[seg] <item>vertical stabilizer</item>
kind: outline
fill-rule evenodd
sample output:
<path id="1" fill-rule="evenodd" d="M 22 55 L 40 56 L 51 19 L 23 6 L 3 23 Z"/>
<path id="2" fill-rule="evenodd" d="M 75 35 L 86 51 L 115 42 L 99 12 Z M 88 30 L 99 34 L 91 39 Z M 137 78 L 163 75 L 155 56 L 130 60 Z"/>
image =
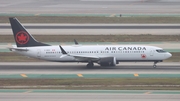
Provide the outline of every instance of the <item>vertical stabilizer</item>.
<path id="1" fill-rule="evenodd" d="M 21 24 L 18 20 L 18 19 L 14 17 L 10 17 L 9 19 L 12 29 L 14 36 L 14 37 L 17 47 L 26 47 L 41 46 L 50 46 L 50 45 L 39 42 L 35 40 L 33 36 L 26 31 L 25 27 L 21 25 Z"/>

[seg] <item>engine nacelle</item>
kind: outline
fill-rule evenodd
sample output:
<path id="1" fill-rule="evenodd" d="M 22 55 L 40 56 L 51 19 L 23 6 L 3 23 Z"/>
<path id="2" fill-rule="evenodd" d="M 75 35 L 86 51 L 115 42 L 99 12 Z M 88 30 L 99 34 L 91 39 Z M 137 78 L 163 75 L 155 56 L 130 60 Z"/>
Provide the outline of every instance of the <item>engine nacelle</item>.
<path id="1" fill-rule="evenodd" d="M 102 66 L 116 66 L 116 58 L 114 57 L 104 57 L 106 58 L 102 58 L 98 61 L 98 65 L 99 64 Z"/>

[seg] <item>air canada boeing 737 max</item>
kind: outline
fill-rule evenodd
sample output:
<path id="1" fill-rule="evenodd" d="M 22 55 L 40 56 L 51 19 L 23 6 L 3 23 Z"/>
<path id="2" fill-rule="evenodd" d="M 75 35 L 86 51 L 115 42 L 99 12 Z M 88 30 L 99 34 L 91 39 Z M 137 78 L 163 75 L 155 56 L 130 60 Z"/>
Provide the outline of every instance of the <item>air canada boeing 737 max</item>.
<path id="1" fill-rule="evenodd" d="M 95 62 L 96 63 L 102 66 L 115 66 L 120 62 L 154 62 L 154 63 L 153 67 L 156 68 L 156 63 L 161 62 L 165 59 L 167 59 L 171 57 L 171 53 L 165 51 L 161 48 L 153 46 L 135 45 L 78 45 L 80 44 L 64 46 L 60 45 L 56 45 L 54 46 L 40 42 L 34 39 L 32 35 L 28 33 L 24 27 L 20 23 L 17 18 L 13 17 L 10 17 L 12 18 L 9 18 L 14 36 L 15 41 L 17 45 L 10 48 L 9 48 L 11 51 L 27 56 L 40 59 L 49 61 L 62 62 L 83 62 L 88 63 L 86 67 L 93 67 Z"/>

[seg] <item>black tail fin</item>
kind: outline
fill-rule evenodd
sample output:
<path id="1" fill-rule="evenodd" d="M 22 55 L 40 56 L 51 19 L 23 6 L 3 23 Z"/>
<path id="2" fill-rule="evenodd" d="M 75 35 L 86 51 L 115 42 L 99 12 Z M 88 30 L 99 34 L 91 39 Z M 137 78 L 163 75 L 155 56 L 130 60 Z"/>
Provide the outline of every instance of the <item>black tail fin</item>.
<path id="1" fill-rule="evenodd" d="M 13 17 L 9 18 L 11 25 L 14 36 L 15 41 L 17 45 L 17 47 L 26 47 L 41 46 L 50 46 L 50 45 L 39 42 L 34 39 L 32 35 L 28 33 L 24 27 L 24 26 L 21 25 L 17 18 Z"/>

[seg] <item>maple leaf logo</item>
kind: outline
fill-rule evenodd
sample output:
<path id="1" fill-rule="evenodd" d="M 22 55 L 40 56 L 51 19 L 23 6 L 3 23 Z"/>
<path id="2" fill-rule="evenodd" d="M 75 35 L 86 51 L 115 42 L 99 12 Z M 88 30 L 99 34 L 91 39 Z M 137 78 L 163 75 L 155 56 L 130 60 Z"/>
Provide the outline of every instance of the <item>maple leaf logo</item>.
<path id="1" fill-rule="evenodd" d="M 16 42 L 20 44 L 26 44 L 29 40 L 29 36 L 25 31 L 21 31 L 17 33 L 16 36 Z"/>
<path id="2" fill-rule="evenodd" d="M 146 58 L 146 55 L 145 54 L 141 54 L 142 59 L 143 58 Z"/>
<path id="3" fill-rule="evenodd" d="M 27 36 L 23 36 L 25 35 L 21 33 L 20 36 L 18 36 L 19 41 L 26 41 Z"/>

